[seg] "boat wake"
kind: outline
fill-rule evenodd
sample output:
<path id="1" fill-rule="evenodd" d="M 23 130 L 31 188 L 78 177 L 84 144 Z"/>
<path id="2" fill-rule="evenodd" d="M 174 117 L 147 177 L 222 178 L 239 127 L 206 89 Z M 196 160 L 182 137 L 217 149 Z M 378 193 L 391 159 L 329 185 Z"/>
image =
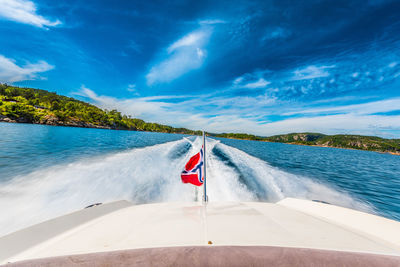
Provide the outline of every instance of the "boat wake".
<path id="1" fill-rule="evenodd" d="M 0 219 L 0 236 L 33 224 L 80 209 L 94 203 L 125 199 L 137 204 L 157 202 L 180 201 L 194 201 L 201 198 L 202 192 L 191 185 L 180 183 L 180 173 L 187 160 L 201 148 L 201 138 L 185 138 L 181 140 L 78 161 L 70 164 L 55 166 L 18 177 L 0 186 L 0 208 L 3 214 Z M 365 211 L 372 212 L 372 208 L 344 193 L 305 177 L 296 176 L 271 166 L 266 162 L 235 148 L 225 145 L 214 139 L 207 139 L 207 188 L 210 201 L 260 201 L 275 202 L 286 197 L 293 197 L 319 200 L 342 206 Z"/>

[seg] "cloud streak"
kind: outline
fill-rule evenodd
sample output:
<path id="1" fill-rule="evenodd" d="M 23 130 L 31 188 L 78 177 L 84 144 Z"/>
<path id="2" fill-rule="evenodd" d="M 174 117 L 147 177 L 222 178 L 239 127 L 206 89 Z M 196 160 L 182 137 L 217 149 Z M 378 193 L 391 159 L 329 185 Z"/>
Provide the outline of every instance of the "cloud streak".
<path id="1" fill-rule="evenodd" d="M 0 17 L 3 17 L 5 19 L 21 23 L 32 25 L 40 28 L 53 27 L 62 23 L 58 20 L 52 21 L 38 14 L 37 13 L 37 8 L 34 2 L 27 0 L 0 0 Z"/>
<path id="2" fill-rule="evenodd" d="M 295 115 L 300 114 L 304 115 L 305 114 L 324 114 L 347 113 L 363 115 L 379 113 L 383 113 L 400 110 L 400 98 L 394 98 L 392 99 L 388 99 L 359 104 L 347 105 L 331 107 L 319 107 L 308 109 L 297 110 L 297 111 L 283 113 L 282 115 L 287 116 Z"/>
<path id="3" fill-rule="evenodd" d="M 205 20 L 200 20 L 199 23 L 201 25 L 209 25 L 222 24 L 226 24 L 227 22 L 227 21 L 219 19 L 203 19 Z"/>
<path id="4" fill-rule="evenodd" d="M 22 66 L 18 66 L 15 61 L 15 60 L 7 58 L 0 54 L 0 81 L 10 83 L 22 81 L 27 80 L 34 80 L 40 77 L 36 74 L 54 69 L 54 66 L 51 65 L 44 61 L 39 61 L 36 63 L 28 63 Z"/>
<path id="5" fill-rule="evenodd" d="M 255 89 L 264 88 L 268 86 L 271 82 L 264 79 L 263 76 L 269 71 L 265 71 L 263 72 L 258 71 L 254 73 L 247 73 L 234 79 L 233 84 L 233 88 L 240 88 Z"/>
<path id="6" fill-rule="evenodd" d="M 206 45 L 211 34 L 211 28 L 205 27 L 184 36 L 173 43 L 166 49 L 166 55 L 156 64 L 152 67 L 146 76 L 147 84 L 151 86 L 151 85 L 159 83 L 167 83 L 193 70 L 201 67 L 205 59 L 206 55 L 205 45 Z"/>
<path id="7" fill-rule="evenodd" d="M 264 88 L 271 83 L 271 82 L 264 80 L 266 79 L 261 78 L 259 79 L 258 80 L 254 82 L 250 82 L 242 86 L 245 88 L 253 89 L 260 88 Z"/>
<path id="8" fill-rule="evenodd" d="M 328 69 L 331 69 L 335 67 L 334 65 L 328 66 L 319 66 L 311 65 L 301 69 L 295 70 L 293 73 L 292 81 L 313 79 L 327 77 L 330 75 Z"/>

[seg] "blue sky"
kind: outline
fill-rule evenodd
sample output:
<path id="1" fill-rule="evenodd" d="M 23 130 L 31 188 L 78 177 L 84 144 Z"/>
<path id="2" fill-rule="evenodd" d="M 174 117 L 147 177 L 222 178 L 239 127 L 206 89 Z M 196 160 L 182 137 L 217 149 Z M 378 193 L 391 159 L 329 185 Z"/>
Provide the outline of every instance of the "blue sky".
<path id="1" fill-rule="evenodd" d="M 45 89 L 84 100 L 108 109 L 116 108 L 122 112 L 145 120 L 194 129 L 202 129 L 213 132 L 246 132 L 264 136 L 291 132 L 310 131 L 330 134 L 347 133 L 400 138 L 400 2 L 379 0 L 341 1 L 175 1 L 100 1 L 0 0 L 0 81 L 15 85 Z"/>

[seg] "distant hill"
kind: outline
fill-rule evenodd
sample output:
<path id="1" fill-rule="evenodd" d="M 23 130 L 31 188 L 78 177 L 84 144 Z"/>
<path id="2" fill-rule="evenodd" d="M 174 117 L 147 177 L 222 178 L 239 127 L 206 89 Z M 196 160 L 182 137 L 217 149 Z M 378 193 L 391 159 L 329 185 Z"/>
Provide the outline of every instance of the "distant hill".
<path id="1" fill-rule="evenodd" d="M 284 143 L 316 146 L 341 148 L 365 150 L 396 154 L 400 155 L 400 139 L 388 139 L 371 136 L 349 135 L 326 135 L 319 133 L 294 133 L 264 137 L 245 134 L 223 133 L 225 134 L 213 134 L 213 136 L 218 137 L 263 141 Z"/>
<path id="2" fill-rule="evenodd" d="M 4 84 L 0 84 L 0 121 L 7 122 L 16 122 L 79 127 L 127 130 L 190 134 L 201 135 L 201 131 L 195 131 L 184 128 L 175 128 L 170 126 L 154 123 L 149 123 L 142 120 L 123 115 L 116 110 L 103 110 L 91 104 L 68 97 L 62 96 L 55 93 L 44 90 L 11 86 Z"/>
<path id="3" fill-rule="evenodd" d="M 400 139 L 388 139 L 377 137 L 372 136 L 350 135 L 327 135 L 316 133 L 291 133 L 293 134 L 279 135 L 273 136 L 266 138 L 267 141 L 299 144 L 308 145 L 313 145 L 325 147 L 347 148 L 373 151 L 394 153 L 395 154 L 400 154 Z"/>
<path id="4" fill-rule="evenodd" d="M 210 136 L 217 137 L 235 139 L 249 140 L 260 141 L 265 141 L 266 139 L 266 137 L 262 137 L 249 134 L 241 133 L 223 133 L 221 134 L 209 133 Z"/>
<path id="5" fill-rule="evenodd" d="M 277 135 L 269 137 L 265 139 L 271 142 L 293 143 L 307 144 L 309 143 L 312 144 L 318 140 L 322 138 L 327 137 L 328 136 L 323 134 L 317 133 L 289 133 L 291 134 Z"/>

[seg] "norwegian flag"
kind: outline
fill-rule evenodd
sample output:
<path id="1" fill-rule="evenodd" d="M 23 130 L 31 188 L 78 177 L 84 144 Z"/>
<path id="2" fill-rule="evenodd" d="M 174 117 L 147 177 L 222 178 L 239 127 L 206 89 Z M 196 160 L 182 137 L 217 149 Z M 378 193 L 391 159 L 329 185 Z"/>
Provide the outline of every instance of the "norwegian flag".
<path id="1" fill-rule="evenodd" d="M 203 154 L 203 146 L 202 148 L 199 153 L 198 153 L 191 157 L 187 163 L 186 162 L 185 168 L 182 172 L 181 175 L 181 179 L 183 183 L 190 183 L 194 185 L 199 186 L 203 185 L 204 180 L 203 167 L 204 163 Z"/>

